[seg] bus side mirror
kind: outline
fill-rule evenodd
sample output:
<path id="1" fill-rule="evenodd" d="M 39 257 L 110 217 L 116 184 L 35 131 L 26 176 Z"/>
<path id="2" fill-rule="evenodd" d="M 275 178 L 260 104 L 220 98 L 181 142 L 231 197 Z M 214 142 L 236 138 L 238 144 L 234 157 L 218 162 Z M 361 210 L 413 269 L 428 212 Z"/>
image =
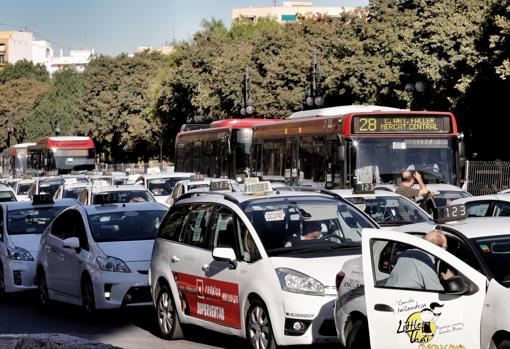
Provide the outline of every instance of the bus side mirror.
<path id="1" fill-rule="evenodd" d="M 463 166 L 465 165 L 466 159 L 465 145 L 464 142 L 459 142 L 458 149 L 460 165 Z"/>
<path id="2" fill-rule="evenodd" d="M 344 161 L 346 156 L 345 155 L 346 149 L 345 145 L 341 144 L 343 145 L 339 145 L 337 151 L 336 156 L 336 160 L 341 162 Z"/>

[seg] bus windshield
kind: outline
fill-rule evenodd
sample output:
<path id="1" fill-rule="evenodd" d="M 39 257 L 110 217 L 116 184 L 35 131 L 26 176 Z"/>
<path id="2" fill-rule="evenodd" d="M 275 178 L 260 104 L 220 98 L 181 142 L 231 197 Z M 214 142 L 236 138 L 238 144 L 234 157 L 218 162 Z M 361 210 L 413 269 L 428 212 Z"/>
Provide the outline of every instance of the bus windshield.
<path id="1" fill-rule="evenodd" d="M 403 170 L 419 171 L 426 183 L 439 183 L 456 184 L 456 172 L 452 142 L 452 139 L 438 139 L 422 138 L 418 139 L 390 138 L 365 138 L 353 140 L 353 146 L 355 153 L 355 174 L 359 182 L 368 183 L 395 183 Z"/>

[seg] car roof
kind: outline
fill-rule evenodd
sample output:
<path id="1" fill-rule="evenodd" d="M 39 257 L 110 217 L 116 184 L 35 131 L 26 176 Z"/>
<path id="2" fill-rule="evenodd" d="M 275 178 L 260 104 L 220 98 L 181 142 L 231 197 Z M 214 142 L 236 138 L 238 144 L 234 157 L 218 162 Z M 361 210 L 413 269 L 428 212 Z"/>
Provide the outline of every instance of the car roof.
<path id="1" fill-rule="evenodd" d="M 125 191 L 148 191 L 147 188 L 141 185 L 111 185 L 107 186 L 96 186 L 92 187 L 92 192 L 95 193 L 104 192 Z"/>
<path id="2" fill-rule="evenodd" d="M 67 199 L 62 199 L 54 200 L 54 203 L 48 204 L 33 205 L 31 201 L 27 200 L 14 202 L 4 202 L 4 204 L 9 210 L 20 209 L 25 209 L 35 207 L 56 207 L 65 206 L 63 207 L 81 205 L 77 200 L 73 199 L 65 198 Z"/>
<path id="3" fill-rule="evenodd" d="M 460 232 L 468 238 L 475 238 L 504 235 L 510 235 L 510 217 L 471 217 L 464 220 L 451 222 L 445 224 L 443 225 L 454 229 Z"/>
<path id="4" fill-rule="evenodd" d="M 506 201 L 510 202 L 510 193 L 507 193 L 503 194 L 497 194 L 489 195 L 475 196 L 464 198 L 457 199 L 453 200 L 448 204 L 450 205 L 461 204 L 476 201 Z"/>
<path id="5" fill-rule="evenodd" d="M 262 195 L 249 195 L 242 192 L 193 192 L 194 196 L 189 197 L 188 195 L 184 195 L 176 201 L 176 204 L 187 203 L 213 202 L 217 202 L 223 199 L 240 204 L 259 199 L 275 199 L 291 197 L 315 197 L 341 199 L 338 195 L 338 197 L 331 195 L 321 193 L 317 191 L 308 190 L 286 191 L 275 191 L 268 192 Z"/>
<path id="6" fill-rule="evenodd" d="M 82 206 L 89 216 L 90 215 L 108 212 L 143 211 L 157 210 L 161 210 L 165 211 L 169 208 L 159 203 L 155 202 L 139 202 L 137 203 L 118 203 L 112 204 L 96 205 Z"/>
<path id="7" fill-rule="evenodd" d="M 388 197 L 402 197 L 401 195 L 385 190 L 375 190 L 374 193 L 366 194 L 354 194 L 352 189 L 332 189 L 331 191 L 338 194 L 343 197 L 347 198 L 354 197 L 360 197 L 364 198 L 371 197 L 383 197 L 381 196 Z"/>
<path id="8" fill-rule="evenodd" d="M 189 177 L 196 175 L 194 173 L 188 172 L 175 172 L 171 173 L 167 173 L 151 174 L 143 174 L 138 177 L 142 177 L 145 179 L 150 179 L 169 178 Z"/>

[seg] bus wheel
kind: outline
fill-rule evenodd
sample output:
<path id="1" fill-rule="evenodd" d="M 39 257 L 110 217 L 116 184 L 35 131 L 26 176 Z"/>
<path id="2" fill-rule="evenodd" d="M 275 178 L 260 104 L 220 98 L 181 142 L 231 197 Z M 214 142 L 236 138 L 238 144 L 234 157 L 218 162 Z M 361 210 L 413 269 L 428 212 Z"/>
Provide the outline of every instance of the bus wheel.
<path id="1" fill-rule="evenodd" d="M 260 301 L 256 299 L 252 301 L 247 313 L 245 327 L 246 325 L 246 336 L 252 349 L 276 349 L 276 344 L 273 333 L 269 316 L 266 306 Z"/>
<path id="2" fill-rule="evenodd" d="M 157 315 L 158 324 L 160 332 L 160 336 L 165 339 L 178 339 L 183 337 L 183 333 L 173 298 L 170 290 L 168 286 L 163 284 L 161 287 L 157 297 L 157 301 L 156 305 Z"/>
<path id="3" fill-rule="evenodd" d="M 352 325 L 351 330 L 347 336 L 346 345 L 346 349 L 370 349 L 370 342 L 368 328 L 368 324 L 366 319 L 358 318 L 359 319 L 354 319 Z"/>

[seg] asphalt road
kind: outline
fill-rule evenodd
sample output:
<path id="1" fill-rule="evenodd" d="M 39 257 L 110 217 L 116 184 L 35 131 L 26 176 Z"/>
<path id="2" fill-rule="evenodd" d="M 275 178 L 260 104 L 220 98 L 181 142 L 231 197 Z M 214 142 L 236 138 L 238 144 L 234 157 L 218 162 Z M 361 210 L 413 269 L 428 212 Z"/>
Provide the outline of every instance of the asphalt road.
<path id="1" fill-rule="evenodd" d="M 246 348 L 247 344 L 242 338 L 224 335 L 194 327 L 186 328 L 185 340 L 171 341 L 162 340 L 156 335 L 157 327 L 153 307 L 123 309 L 111 311 L 100 311 L 91 317 L 85 316 L 79 307 L 55 302 L 49 309 L 44 309 L 39 306 L 37 300 L 37 293 L 31 294 L 16 294 L 8 296 L 0 302 L 0 334 L 62 333 L 83 338 L 94 340 L 127 349 L 134 349 L 147 348 L 156 349 L 163 348 L 167 349 L 178 348 L 187 349 L 210 348 Z M 313 346 L 319 348 L 333 348 L 338 346 L 323 346 Z"/>

